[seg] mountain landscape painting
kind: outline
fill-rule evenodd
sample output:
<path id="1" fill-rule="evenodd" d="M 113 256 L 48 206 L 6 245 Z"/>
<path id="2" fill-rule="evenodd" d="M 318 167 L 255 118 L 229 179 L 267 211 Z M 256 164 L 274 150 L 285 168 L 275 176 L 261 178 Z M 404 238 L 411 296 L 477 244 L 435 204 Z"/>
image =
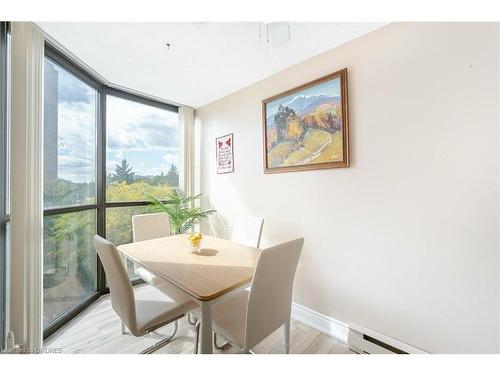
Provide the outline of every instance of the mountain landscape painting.
<path id="1" fill-rule="evenodd" d="M 299 170 L 348 167 L 348 138 L 347 99 L 347 71 L 345 69 L 263 101 L 264 163 L 265 173 L 283 172 Z"/>

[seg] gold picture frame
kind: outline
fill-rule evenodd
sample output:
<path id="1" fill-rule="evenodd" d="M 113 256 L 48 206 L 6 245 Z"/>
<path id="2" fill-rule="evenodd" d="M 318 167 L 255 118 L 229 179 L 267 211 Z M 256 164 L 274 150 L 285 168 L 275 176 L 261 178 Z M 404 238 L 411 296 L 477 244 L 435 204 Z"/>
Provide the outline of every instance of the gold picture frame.
<path id="1" fill-rule="evenodd" d="M 349 124 L 348 105 L 347 68 L 345 68 L 279 94 L 263 100 L 262 109 L 264 174 L 275 173 L 349 167 Z"/>

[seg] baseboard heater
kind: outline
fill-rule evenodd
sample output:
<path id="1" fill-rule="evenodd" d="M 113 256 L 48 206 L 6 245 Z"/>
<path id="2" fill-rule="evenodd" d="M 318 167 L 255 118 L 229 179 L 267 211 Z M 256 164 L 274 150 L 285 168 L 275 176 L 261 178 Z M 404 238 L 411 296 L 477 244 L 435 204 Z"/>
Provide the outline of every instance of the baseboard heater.
<path id="1" fill-rule="evenodd" d="M 369 354 L 426 354 L 426 352 L 388 336 L 359 325 L 357 324 L 350 324 L 349 327 L 348 338 L 348 342 L 350 349 L 358 353 Z"/>

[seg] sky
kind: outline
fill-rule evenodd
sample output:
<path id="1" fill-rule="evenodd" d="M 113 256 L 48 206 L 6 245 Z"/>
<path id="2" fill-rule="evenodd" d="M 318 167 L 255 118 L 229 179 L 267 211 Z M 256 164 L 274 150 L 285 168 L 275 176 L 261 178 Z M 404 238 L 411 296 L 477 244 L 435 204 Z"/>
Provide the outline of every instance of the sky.
<path id="1" fill-rule="evenodd" d="M 267 104 L 266 111 L 267 117 L 273 116 L 277 111 L 280 104 L 285 104 L 291 102 L 295 97 L 300 96 L 314 96 L 321 95 L 336 96 L 340 96 L 340 78 L 336 78 L 298 92 L 293 93 L 284 97 L 278 99 Z"/>
<path id="2" fill-rule="evenodd" d="M 173 163 L 178 169 L 179 157 L 179 133 L 178 114 L 170 111 L 133 102 L 108 95 L 106 112 L 107 118 L 107 173 L 113 173 L 115 164 L 126 158 L 136 175 L 158 175 L 162 172 L 166 174 Z M 45 63 L 56 68 L 58 79 L 58 177 L 75 182 L 95 182 L 96 148 L 96 91 L 62 69 L 47 60 Z M 46 73 L 46 85 L 52 76 Z M 50 109 L 46 102 L 46 111 Z"/>
<path id="3" fill-rule="evenodd" d="M 173 163 L 178 168 L 179 158 L 179 133 L 178 114 L 163 109 L 152 107 L 108 95 L 106 110 L 107 120 L 107 171 L 112 173 L 116 164 L 125 158 L 133 168 L 136 174 L 143 175 L 158 175 L 162 172 L 167 173 Z"/>

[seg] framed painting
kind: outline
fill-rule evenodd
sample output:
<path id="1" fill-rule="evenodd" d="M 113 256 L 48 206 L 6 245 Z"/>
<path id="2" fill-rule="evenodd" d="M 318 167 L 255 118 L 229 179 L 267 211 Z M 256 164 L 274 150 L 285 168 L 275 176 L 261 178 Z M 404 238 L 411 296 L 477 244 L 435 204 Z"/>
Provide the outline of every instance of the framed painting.
<path id="1" fill-rule="evenodd" d="M 217 173 L 219 174 L 230 173 L 234 171 L 234 166 L 233 143 L 233 133 L 227 135 L 216 138 L 216 151 Z"/>
<path id="2" fill-rule="evenodd" d="M 333 168 L 349 167 L 348 97 L 347 90 L 347 69 L 343 69 L 264 100 L 262 104 L 264 173 L 274 173 Z"/>

